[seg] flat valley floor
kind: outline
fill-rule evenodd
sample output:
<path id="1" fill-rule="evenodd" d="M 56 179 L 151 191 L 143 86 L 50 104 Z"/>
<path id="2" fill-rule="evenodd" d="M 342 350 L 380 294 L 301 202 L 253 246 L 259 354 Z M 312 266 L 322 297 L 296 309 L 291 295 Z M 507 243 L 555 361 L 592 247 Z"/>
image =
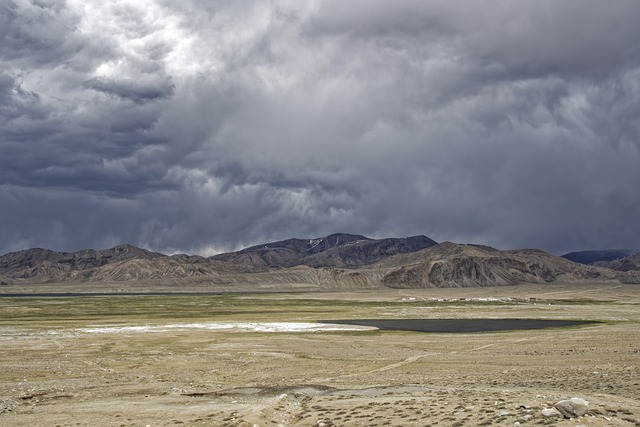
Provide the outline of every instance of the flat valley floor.
<path id="1" fill-rule="evenodd" d="M 125 296 L 0 297 L 0 425 L 7 426 L 515 426 L 539 425 L 576 426 L 640 426 L 640 286 L 603 283 L 478 288 L 362 291 L 354 292 Z M 325 330 L 318 320 L 357 319 L 555 319 L 600 321 L 597 325 L 536 330 L 481 333 L 433 333 L 369 330 Z M 589 401 L 589 414 L 574 420 L 546 418 L 540 412 L 559 400 L 579 397 Z"/>

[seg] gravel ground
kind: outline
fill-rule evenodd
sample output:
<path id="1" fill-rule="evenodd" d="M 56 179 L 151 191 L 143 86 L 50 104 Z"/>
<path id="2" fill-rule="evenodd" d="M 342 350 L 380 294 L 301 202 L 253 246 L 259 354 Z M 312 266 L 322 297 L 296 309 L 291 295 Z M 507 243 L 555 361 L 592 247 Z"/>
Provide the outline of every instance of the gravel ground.
<path id="1" fill-rule="evenodd" d="M 161 319 L 144 314 L 146 301 L 140 316 L 123 314 L 87 315 L 95 308 L 77 309 L 72 316 L 49 319 L 51 300 L 2 299 L 0 326 L 0 426 L 174 426 L 178 425 L 245 426 L 479 426 L 483 425 L 640 426 L 640 294 L 638 287 L 575 287 L 575 289 L 518 287 L 486 290 L 428 291 L 307 295 L 277 295 L 249 301 L 223 318 L 182 320 L 171 315 L 171 299 L 165 300 L 167 314 Z M 360 316 L 371 318 L 550 318 L 601 321 L 605 323 L 574 328 L 478 333 L 430 333 L 391 331 L 321 331 L 300 327 L 296 330 L 216 329 L 193 326 L 209 322 L 267 323 L 308 322 L 328 317 L 345 318 Z M 572 396 L 589 400 L 589 412 L 578 419 L 545 418 L 542 410 Z M 287 308 L 265 314 L 262 305 L 285 300 Z M 519 298 L 512 301 L 460 301 L 461 295 L 471 298 Z M 333 301 L 352 300 L 353 304 L 337 309 Z M 120 302 L 108 300 L 113 309 L 115 313 Z M 443 301 L 431 303 L 434 293 Z"/>

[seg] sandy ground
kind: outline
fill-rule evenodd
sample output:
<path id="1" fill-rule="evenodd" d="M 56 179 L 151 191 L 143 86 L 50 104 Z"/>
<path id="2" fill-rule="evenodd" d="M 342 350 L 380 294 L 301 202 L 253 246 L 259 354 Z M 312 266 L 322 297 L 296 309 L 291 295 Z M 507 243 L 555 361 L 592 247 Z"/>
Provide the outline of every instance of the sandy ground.
<path id="1" fill-rule="evenodd" d="M 609 285 L 571 288 L 517 287 L 496 289 L 400 291 L 309 295 L 273 295 L 265 299 L 286 300 L 292 310 L 266 315 L 252 313 L 252 301 L 219 321 L 240 323 L 244 328 L 224 329 L 197 327 L 211 319 L 181 321 L 172 317 L 169 303 L 165 319 L 130 320 L 125 313 L 106 317 L 77 313 L 67 318 L 50 320 L 45 316 L 47 300 L 40 302 L 1 298 L 0 347 L 0 426 L 164 426 L 189 425 L 234 426 L 480 426 L 485 425 L 640 426 L 640 287 Z M 491 333 L 443 334 L 390 331 L 326 331 L 303 328 L 286 330 L 288 322 L 303 323 L 323 318 L 322 314 L 396 318 L 555 318 L 606 321 L 599 325 L 575 328 Z M 544 418 L 542 409 L 574 396 L 590 401 L 588 415 L 574 419 Z M 460 298 L 520 298 L 516 301 L 456 302 Z M 285 329 L 253 329 L 245 325 L 263 322 L 285 325 Z M 332 300 L 351 300 L 354 304 L 329 314 Z M 23 320 L 7 313 L 34 313 Z M 442 299 L 442 305 L 431 302 L 432 297 Z"/>

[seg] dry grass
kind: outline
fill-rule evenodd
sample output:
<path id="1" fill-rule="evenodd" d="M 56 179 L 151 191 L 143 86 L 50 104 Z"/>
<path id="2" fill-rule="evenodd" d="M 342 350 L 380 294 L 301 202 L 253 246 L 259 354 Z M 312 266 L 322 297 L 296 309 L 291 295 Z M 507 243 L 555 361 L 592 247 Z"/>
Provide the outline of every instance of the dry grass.
<path id="1" fill-rule="evenodd" d="M 607 284 L 489 288 L 293 294 L 118 297 L 0 298 L 0 424 L 13 426 L 50 425 L 144 426 L 173 425 L 355 425 L 434 425 L 443 426 L 510 425 L 631 426 L 640 424 L 640 287 Z M 99 326 L 130 326 L 219 321 L 283 322 L 360 317 L 377 318 L 547 318 L 605 321 L 599 325 L 579 328 L 471 334 L 434 334 L 374 331 L 352 332 L 270 333 L 221 331 L 183 328 L 152 332 L 85 333 L 78 329 Z M 578 420 L 551 421 L 542 417 L 539 410 L 558 400 L 577 396 L 590 400 L 590 414 Z M 498 301 L 485 301 L 478 298 L 503 298 Z"/>

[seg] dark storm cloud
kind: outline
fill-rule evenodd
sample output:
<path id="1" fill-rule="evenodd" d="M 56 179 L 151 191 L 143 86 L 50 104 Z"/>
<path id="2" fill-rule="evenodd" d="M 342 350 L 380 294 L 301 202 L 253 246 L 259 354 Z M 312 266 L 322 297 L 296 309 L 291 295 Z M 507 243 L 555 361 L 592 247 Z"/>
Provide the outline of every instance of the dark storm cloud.
<path id="1" fill-rule="evenodd" d="M 79 21 L 80 17 L 67 9 L 65 1 L 37 1 L 33 2 L 21 1 L 5 1 L 0 8 L 0 37 L 2 41 L 0 45 L 0 56 L 5 60 L 12 60 L 21 64 L 34 66 L 61 63 L 69 59 L 73 54 L 82 48 L 81 40 L 73 36 L 73 28 Z"/>
<path id="2" fill-rule="evenodd" d="M 132 79 L 121 81 L 112 79 L 98 78 L 94 78 L 84 82 L 85 87 L 124 99 L 136 102 L 146 102 L 164 98 L 169 98 L 173 95 L 174 87 L 170 79 L 159 81 L 150 81 L 142 82 Z"/>
<path id="3" fill-rule="evenodd" d="M 556 252 L 587 248 L 640 247 L 640 167 L 640 25 L 640 2 L 621 0 L 604 4 L 598 1 L 482 2 L 361 0 L 304 2 L 115 1 L 106 3 L 9 1 L 0 13 L 0 196 L 1 252 L 34 245 L 68 250 L 114 245 L 125 241 L 158 250 L 209 253 L 285 237 L 316 237 L 340 230 L 374 236 L 426 234 L 435 239 L 482 243 L 505 248 L 532 246 Z"/>

